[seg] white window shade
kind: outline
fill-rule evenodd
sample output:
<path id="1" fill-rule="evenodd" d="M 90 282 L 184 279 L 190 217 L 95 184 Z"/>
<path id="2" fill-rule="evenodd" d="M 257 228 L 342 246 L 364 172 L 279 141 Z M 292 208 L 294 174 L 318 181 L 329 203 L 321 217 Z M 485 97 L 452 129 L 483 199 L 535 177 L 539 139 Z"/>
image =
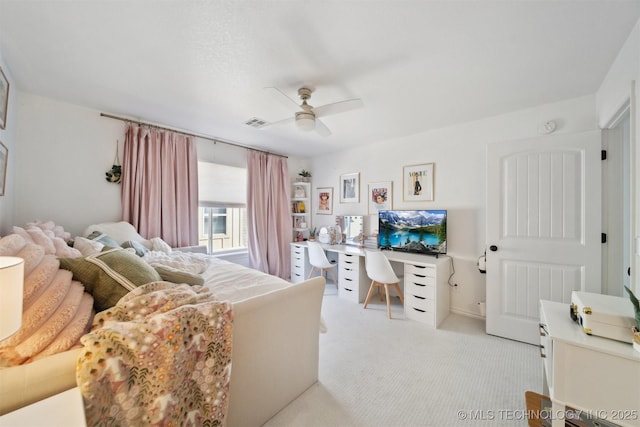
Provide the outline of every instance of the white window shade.
<path id="1" fill-rule="evenodd" d="M 246 190 L 247 182 L 246 169 L 206 162 L 198 162 L 198 170 L 199 202 L 200 206 L 209 207 L 246 207 Z"/>

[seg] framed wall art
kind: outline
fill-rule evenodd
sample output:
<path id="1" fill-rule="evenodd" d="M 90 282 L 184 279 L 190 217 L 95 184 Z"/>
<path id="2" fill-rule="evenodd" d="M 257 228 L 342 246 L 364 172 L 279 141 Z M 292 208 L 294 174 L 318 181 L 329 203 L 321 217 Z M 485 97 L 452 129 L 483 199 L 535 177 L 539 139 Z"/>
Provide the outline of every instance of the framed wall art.
<path id="1" fill-rule="evenodd" d="M 0 196 L 4 196 L 5 191 L 6 175 L 7 168 L 8 162 L 8 150 L 6 146 L 0 141 Z"/>
<path id="2" fill-rule="evenodd" d="M 434 163 L 425 163 L 427 164 L 422 164 L 406 166 L 403 167 L 403 201 L 430 201 L 434 200 L 433 190 L 434 170 Z"/>
<path id="3" fill-rule="evenodd" d="M 317 187 L 316 190 L 316 204 L 315 202 L 316 210 L 316 214 L 325 214 L 330 215 L 332 214 L 333 194 L 333 187 Z"/>
<path id="4" fill-rule="evenodd" d="M 353 202 L 358 203 L 360 199 L 359 194 L 360 185 L 359 182 L 359 173 L 351 173 L 347 174 L 340 175 L 340 203 L 349 203 Z"/>
<path id="5" fill-rule="evenodd" d="M 392 209 L 392 202 L 393 198 L 392 191 L 392 182 L 390 181 L 383 182 L 369 183 L 368 188 L 368 212 L 370 215 L 377 214 L 381 210 L 388 210 Z"/>
<path id="6" fill-rule="evenodd" d="M 5 130 L 6 124 L 7 112 L 8 108 L 9 88 L 9 83 L 1 67 L 0 70 L 0 128 Z"/>

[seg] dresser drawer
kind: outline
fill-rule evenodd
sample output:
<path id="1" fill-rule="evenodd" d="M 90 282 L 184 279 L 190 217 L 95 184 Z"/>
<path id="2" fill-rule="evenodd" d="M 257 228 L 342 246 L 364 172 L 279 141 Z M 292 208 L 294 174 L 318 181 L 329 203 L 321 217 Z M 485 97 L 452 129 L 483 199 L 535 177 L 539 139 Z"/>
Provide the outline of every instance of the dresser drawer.
<path id="1" fill-rule="evenodd" d="M 435 326 L 435 319 L 434 313 L 406 305 L 405 308 L 405 317 L 431 326 Z"/>
<path id="2" fill-rule="evenodd" d="M 432 266 L 427 266 L 411 264 L 407 263 L 405 266 L 405 275 L 414 275 L 418 277 L 427 277 L 436 278 L 436 268 Z"/>
<path id="3" fill-rule="evenodd" d="M 426 298 L 435 299 L 435 286 L 430 284 L 426 284 L 420 283 L 414 281 L 406 280 L 405 278 L 405 293 L 414 295 L 420 297 Z"/>
<path id="4" fill-rule="evenodd" d="M 411 294 L 407 294 L 405 297 L 405 304 L 408 308 L 412 308 L 427 312 L 433 313 L 434 309 L 434 303 L 433 299 L 427 298 L 422 297 Z"/>
<path id="5" fill-rule="evenodd" d="M 293 266 L 297 266 L 304 267 L 305 263 L 305 260 L 303 256 L 300 256 L 296 254 L 292 254 L 291 257 L 291 265 Z"/>

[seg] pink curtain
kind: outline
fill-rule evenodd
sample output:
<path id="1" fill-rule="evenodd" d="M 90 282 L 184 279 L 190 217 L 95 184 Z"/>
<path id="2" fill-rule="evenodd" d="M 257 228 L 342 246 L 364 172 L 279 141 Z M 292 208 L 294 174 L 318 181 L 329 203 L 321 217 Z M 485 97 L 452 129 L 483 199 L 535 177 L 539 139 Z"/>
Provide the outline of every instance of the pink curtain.
<path id="1" fill-rule="evenodd" d="M 122 170 L 122 196 L 123 220 L 129 222 L 137 228 L 139 233 L 146 238 L 159 237 L 173 247 L 196 245 L 198 241 L 198 179 L 196 146 L 192 138 L 176 133 L 163 130 L 127 125 L 125 135 Z"/>
<path id="2" fill-rule="evenodd" d="M 286 279 L 290 277 L 290 244 L 292 240 L 292 227 L 289 207 L 290 201 L 290 190 L 287 159 L 282 157 L 249 150 L 247 160 L 248 179 L 247 198 L 247 207 L 249 259 L 251 267 L 270 274 Z"/>

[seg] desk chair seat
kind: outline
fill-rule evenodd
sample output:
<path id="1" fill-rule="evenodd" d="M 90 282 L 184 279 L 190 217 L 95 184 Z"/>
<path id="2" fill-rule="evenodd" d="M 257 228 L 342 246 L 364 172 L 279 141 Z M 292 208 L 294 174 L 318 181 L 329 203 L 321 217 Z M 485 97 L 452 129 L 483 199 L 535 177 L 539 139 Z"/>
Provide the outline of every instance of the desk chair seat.
<path id="1" fill-rule="evenodd" d="M 403 296 L 399 284 L 399 279 L 394 272 L 392 267 L 389 261 L 383 253 L 379 251 L 373 251 L 365 250 L 365 266 L 367 275 L 372 281 L 363 307 L 366 309 L 369 301 L 373 294 L 374 290 L 383 287 L 385 291 L 388 317 L 392 319 L 391 312 L 389 290 L 390 285 L 396 290 L 401 302 L 404 304 Z"/>
<path id="2" fill-rule="evenodd" d="M 331 263 L 328 259 L 322 247 L 319 243 L 312 241 L 308 241 L 307 243 L 309 255 L 309 259 L 311 267 L 308 278 L 310 278 L 315 270 L 319 270 L 321 275 L 326 271 L 330 273 L 337 288 L 338 284 L 337 277 L 334 271 L 335 263 Z"/>

